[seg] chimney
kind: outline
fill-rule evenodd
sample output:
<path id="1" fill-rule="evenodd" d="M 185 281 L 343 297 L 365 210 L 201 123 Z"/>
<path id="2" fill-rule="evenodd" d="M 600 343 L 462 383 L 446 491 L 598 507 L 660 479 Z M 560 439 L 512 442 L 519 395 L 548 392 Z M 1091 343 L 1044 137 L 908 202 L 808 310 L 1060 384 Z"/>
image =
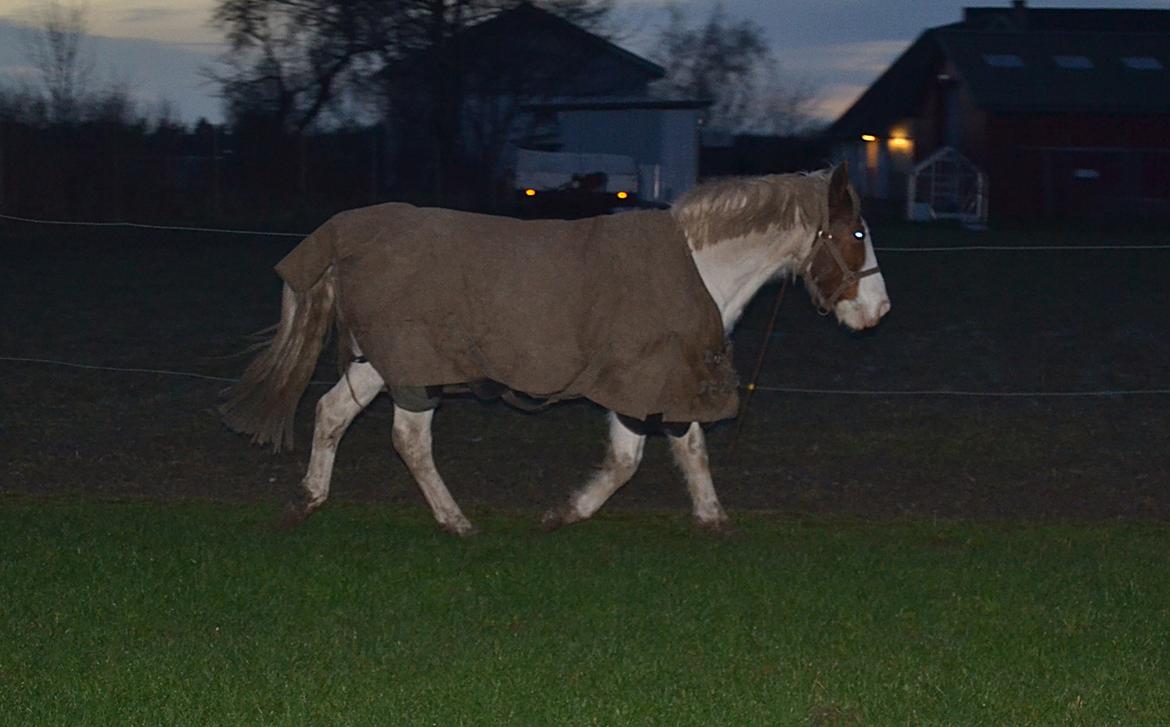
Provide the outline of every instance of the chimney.
<path id="1" fill-rule="evenodd" d="M 1011 0 L 1010 8 L 980 6 L 980 7 L 963 7 L 963 24 L 970 26 L 974 26 L 980 29 L 1013 29 L 1021 31 L 1026 30 L 1028 25 L 1028 9 L 1026 0 Z"/>
<path id="2" fill-rule="evenodd" d="M 1026 31 L 1028 28 L 1028 10 L 1026 0 L 1012 0 L 1012 12 L 1011 16 L 1013 24 L 1018 31 Z"/>

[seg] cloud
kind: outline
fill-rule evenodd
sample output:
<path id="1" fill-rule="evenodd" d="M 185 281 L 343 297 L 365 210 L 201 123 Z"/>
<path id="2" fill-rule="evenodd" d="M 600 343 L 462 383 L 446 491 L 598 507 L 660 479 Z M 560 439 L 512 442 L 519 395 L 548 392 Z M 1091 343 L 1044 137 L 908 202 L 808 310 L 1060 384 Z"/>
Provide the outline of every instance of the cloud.
<path id="1" fill-rule="evenodd" d="M 897 57 L 909 47 L 911 40 L 882 40 L 831 44 L 796 48 L 779 48 L 776 54 L 785 74 L 812 87 L 816 96 L 815 114 L 825 120 L 835 119 L 875 80 L 882 74 Z"/>
<path id="2" fill-rule="evenodd" d="M 828 45 L 816 48 L 814 54 L 823 69 L 853 74 L 879 75 L 903 52 L 909 47 L 910 42 L 903 40 L 882 40 Z M 801 49 L 807 51 L 814 49 Z"/>
<path id="3" fill-rule="evenodd" d="M 178 18 L 192 14 L 194 10 L 162 6 L 146 6 L 126 9 L 118 15 L 118 23 L 130 25 L 153 24 L 161 21 L 174 22 Z"/>
<path id="4" fill-rule="evenodd" d="M 4 64 L 0 66 L 0 77 L 3 77 L 16 80 L 27 80 L 35 78 L 39 76 L 39 72 L 35 67 L 25 64 Z"/>
<path id="5" fill-rule="evenodd" d="M 890 12 L 890 0 L 832 0 L 788 0 L 763 3 L 758 0 L 723 0 L 729 18 L 745 18 L 757 22 L 768 36 L 782 72 L 781 82 L 812 87 L 816 98 L 814 114 L 826 120 L 835 119 L 904 51 L 927 25 L 948 23 L 961 16 L 961 1 L 935 0 L 898 0 L 900 12 Z M 618 5 L 625 17 L 631 17 L 631 8 L 642 9 L 642 32 L 625 44 L 632 50 L 644 54 L 652 53 L 657 34 L 664 25 L 665 13 L 652 14 L 652 9 L 665 7 L 663 0 L 619 0 Z M 689 11 L 692 19 L 703 18 L 712 6 L 712 0 L 676 0 L 675 4 Z"/>
<path id="6" fill-rule="evenodd" d="M 813 113 L 819 118 L 829 121 L 836 120 L 855 102 L 868 87 L 864 84 L 836 84 L 823 88 L 818 96 Z"/>
<path id="7" fill-rule="evenodd" d="M 6 21 L 15 24 L 28 25 L 36 18 L 39 11 L 43 9 L 43 3 L 39 4 L 34 2 L 6 2 L 0 0 L 0 20 Z"/>

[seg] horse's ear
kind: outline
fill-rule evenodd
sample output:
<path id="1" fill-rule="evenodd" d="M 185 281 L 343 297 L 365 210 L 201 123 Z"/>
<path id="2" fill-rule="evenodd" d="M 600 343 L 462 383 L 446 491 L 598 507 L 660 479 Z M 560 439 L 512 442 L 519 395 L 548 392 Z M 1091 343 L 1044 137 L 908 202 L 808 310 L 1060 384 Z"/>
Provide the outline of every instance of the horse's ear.
<path id="1" fill-rule="evenodd" d="M 829 185 L 829 207 L 830 219 L 842 217 L 853 218 L 857 217 L 860 211 L 858 197 L 852 187 L 848 169 L 848 162 L 844 161 L 833 169 Z"/>

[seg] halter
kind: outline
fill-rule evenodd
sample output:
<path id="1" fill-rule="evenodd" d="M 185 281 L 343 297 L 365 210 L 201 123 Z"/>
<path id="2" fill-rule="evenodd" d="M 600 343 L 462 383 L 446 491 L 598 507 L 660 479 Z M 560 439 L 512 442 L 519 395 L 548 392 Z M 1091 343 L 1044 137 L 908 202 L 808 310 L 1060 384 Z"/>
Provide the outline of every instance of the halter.
<path id="1" fill-rule="evenodd" d="M 803 277 L 815 285 L 816 280 L 811 274 L 813 264 L 822 247 L 828 249 L 844 276 L 844 280 L 834 291 L 824 304 L 817 302 L 818 311 L 822 316 L 830 313 L 845 291 L 855 283 L 864 278 L 879 273 L 881 269 L 876 265 L 855 273 L 847 264 L 835 244 L 825 244 L 825 241 L 835 239 L 832 234 L 826 234 L 823 228 L 819 228 L 812 244 L 810 251 L 800 269 Z"/>

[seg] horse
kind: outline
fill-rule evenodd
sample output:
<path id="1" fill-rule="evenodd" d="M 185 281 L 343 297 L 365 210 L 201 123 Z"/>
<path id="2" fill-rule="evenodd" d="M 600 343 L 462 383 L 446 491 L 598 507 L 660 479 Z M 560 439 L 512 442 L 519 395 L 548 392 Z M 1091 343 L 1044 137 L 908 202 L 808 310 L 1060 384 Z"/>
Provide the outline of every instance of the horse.
<path id="1" fill-rule="evenodd" d="M 417 483 L 440 528 L 464 537 L 477 531 L 448 491 L 432 457 L 432 419 L 442 394 L 453 389 L 509 393 L 508 402 L 520 405 L 540 400 L 525 385 L 550 402 L 561 398 L 542 377 L 557 362 L 542 363 L 540 340 L 513 341 L 479 346 L 473 333 L 457 367 L 433 356 L 406 378 L 390 368 L 409 368 L 417 351 L 433 353 L 437 338 L 387 346 L 375 333 L 415 325 L 415 313 L 389 321 L 396 307 L 368 311 L 370 294 L 347 282 L 371 275 L 378 289 L 388 272 L 352 269 L 353 254 L 342 249 L 335 232 L 330 243 L 302 244 L 288 256 L 310 275 L 297 283 L 295 270 L 278 267 L 285 279 L 280 320 L 270 341 L 219 407 L 226 425 L 278 450 L 292 445 L 292 419 L 330 330 L 338 332 L 340 380 L 318 401 L 309 465 L 301 484 L 303 500 L 294 506 L 290 518 L 297 523 L 327 501 L 337 445 L 350 424 L 380 393 L 389 391 L 394 401 L 391 443 Z M 699 311 L 671 333 L 671 341 L 699 329 L 708 309 L 724 343 L 752 297 L 768 282 L 786 276 L 801 278 L 817 309 L 853 331 L 875 327 L 891 308 L 873 242 L 845 164 L 812 172 L 725 179 L 704 183 L 682 196 L 670 210 L 626 213 L 569 228 L 569 222 L 546 222 L 554 227 L 530 227 L 530 222 L 426 208 L 367 209 L 369 236 L 380 249 L 419 226 L 429 231 L 427 249 L 406 260 L 397 251 L 383 267 L 410 267 L 410 277 L 397 276 L 395 306 L 435 307 L 424 298 L 472 281 L 416 281 L 420 260 L 428 259 L 433 244 L 457 242 L 456 250 L 476 249 L 480 235 L 503 235 L 505 243 L 528 244 L 532 229 L 553 237 L 567 230 L 621 230 L 624 216 L 651 215 L 640 219 L 677 230 L 685 268 L 664 267 L 673 278 L 697 273 L 698 294 L 680 283 Z M 567 393 L 587 396 L 608 408 L 608 451 L 600 468 L 562 504 L 542 514 L 546 530 L 589 519 L 637 471 L 656 410 L 691 498 L 694 523 L 717 531 L 729 522 L 711 478 L 703 423 L 661 415 L 671 404 L 647 403 L 621 411 L 627 398 L 606 398 L 607 388 L 580 386 Z M 728 363 L 708 350 L 703 353 L 706 367 L 693 377 L 679 355 L 647 374 L 653 379 L 683 379 L 690 403 L 712 392 L 711 372 Z M 566 327 L 553 311 L 524 309 L 522 331 L 532 326 Z M 734 400 L 723 396 L 713 408 L 676 408 L 685 417 L 734 415 Z M 492 363 L 521 349 L 526 368 L 521 378 L 495 372 Z M 635 307 L 624 301 L 625 312 L 593 302 L 609 318 L 621 318 Z M 409 222 L 383 229 L 380 220 L 398 219 L 409 211 Z M 670 382 L 652 381 L 650 391 L 668 390 Z M 631 351 L 651 350 L 639 342 Z M 426 376 L 436 365 L 445 372 Z M 538 241 L 533 249 L 555 247 Z M 633 390 L 647 390 L 643 380 Z"/>

